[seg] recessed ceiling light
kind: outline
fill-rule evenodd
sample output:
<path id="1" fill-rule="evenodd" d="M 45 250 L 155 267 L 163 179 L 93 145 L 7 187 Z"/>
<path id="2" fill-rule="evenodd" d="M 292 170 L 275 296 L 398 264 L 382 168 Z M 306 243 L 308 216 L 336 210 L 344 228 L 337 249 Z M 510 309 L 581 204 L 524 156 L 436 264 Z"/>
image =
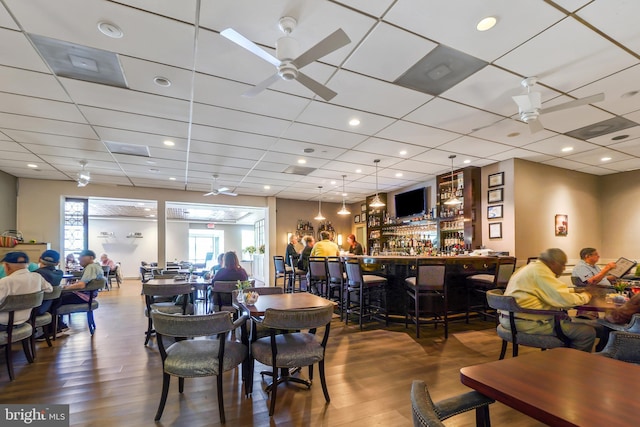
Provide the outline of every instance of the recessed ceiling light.
<path id="1" fill-rule="evenodd" d="M 625 139 L 629 137 L 631 135 L 619 135 L 611 138 L 611 140 L 616 141 Z"/>
<path id="2" fill-rule="evenodd" d="M 356 118 L 349 120 L 349 125 L 352 126 L 358 126 L 360 124 L 360 120 Z"/>
<path id="3" fill-rule="evenodd" d="M 138 202 L 137 205 L 140 206 L 144 206 L 144 203 L 140 202 Z"/>
<path id="4" fill-rule="evenodd" d="M 174 177 L 169 177 L 169 180 L 175 181 L 177 179 Z"/>
<path id="5" fill-rule="evenodd" d="M 483 32 L 481 31 L 486 31 L 494 27 L 498 20 L 494 17 L 490 16 L 479 21 L 476 27 L 477 30 Z"/>
<path id="6" fill-rule="evenodd" d="M 266 190 L 272 189 L 271 188 L 271 186 L 269 185 L 264 185 L 263 189 L 264 188 Z"/>
<path id="7" fill-rule="evenodd" d="M 150 208 L 146 208 L 143 210 L 147 211 L 151 211 L 151 209 Z"/>
<path id="8" fill-rule="evenodd" d="M 101 33 L 109 37 L 117 39 L 122 38 L 124 34 L 122 30 L 116 25 L 112 23 L 102 21 L 98 23 L 98 28 Z"/>
<path id="9" fill-rule="evenodd" d="M 634 90 L 622 94 L 621 97 L 622 98 L 629 98 L 634 96 L 638 94 L 640 91 L 636 90 Z"/>
<path id="10" fill-rule="evenodd" d="M 404 175 L 400 172 L 399 172 L 395 174 L 396 175 L 394 176 L 399 178 L 403 176 Z"/>
<path id="11" fill-rule="evenodd" d="M 467 159 L 463 161 L 464 164 L 468 164 L 471 163 L 471 160 Z"/>
<path id="12" fill-rule="evenodd" d="M 335 179 L 334 181 L 333 179 L 330 183 L 332 184 L 330 185 L 335 185 L 336 183 Z"/>
<path id="13" fill-rule="evenodd" d="M 521 134 L 518 132 L 513 132 L 508 134 L 507 133 L 507 137 L 513 138 L 512 137 L 520 136 L 519 135 Z"/>
<path id="14" fill-rule="evenodd" d="M 604 162 L 609 161 L 613 158 L 609 157 L 602 157 L 600 160 Z"/>
<path id="15" fill-rule="evenodd" d="M 304 153 L 309 154 L 314 152 L 315 150 L 312 148 L 305 148 L 303 151 Z"/>
<path id="16" fill-rule="evenodd" d="M 148 217 L 153 218 L 156 216 L 154 214 L 150 214 L 149 216 L 148 214 Z"/>
<path id="17" fill-rule="evenodd" d="M 569 152 L 573 151 L 574 148 L 570 146 L 569 146 L 562 148 L 561 151 L 564 152 Z"/>
<path id="18" fill-rule="evenodd" d="M 341 193 L 342 197 L 346 197 L 349 195 L 346 193 L 342 193 L 342 195 Z"/>
<path id="19" fill-rule="evenodd" d="M 156 76 L 153 81 L 154 81 L 155 84 L 162 87 L 167 87 L 171 86 L 171 82 L 168 78 L 160 76 Z"/>
<path id="20" fill-rule="evenodd" d="M 360 169 L 356 169 L 355 172 L 358 173 L 362 173 L 362 170 Z"/>
<path id="21" fill-rule="evenodd" d="M 170 140 L 166 140 L 163 142 L 165 146 L 175 146 L 175 142 Z"/>
<path id="22" fill-rule="evenodd" d="M 36 164 L 30 164 L 32 163 L 26 165 L 30 168 L 36 168 L 39 166 Z"/>
<path id="23" fill-rule="evenodd" d="M 160 172 L 159 171 L 159 169 L 155 168 L 151 168 L 150 167 L 149 172 L 156 173 Z"/>
<path id="24" fill-rule="evenodd" d="M 402 150 L 398 153 L 401 155 L 406 155 L 407 153 L 407 151 L 406 150 Z"/>
<path id="25" fill-rule="evenodd" d="M 308 162 L 304 159 L 298 159 L 297 162 L 299 164 L 305 164 Z"/>

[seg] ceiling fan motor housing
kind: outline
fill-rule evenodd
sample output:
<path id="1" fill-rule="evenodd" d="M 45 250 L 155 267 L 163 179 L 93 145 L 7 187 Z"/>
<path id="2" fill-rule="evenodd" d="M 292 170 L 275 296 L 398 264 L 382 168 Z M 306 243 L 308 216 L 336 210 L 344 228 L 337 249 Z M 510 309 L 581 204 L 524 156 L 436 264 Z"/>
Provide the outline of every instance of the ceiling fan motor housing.
<path id="1" fill-rule="evenodd" d="M 523 111 L 520 113 L 520 117 L 523 122 L 528 123 L 533 120 L 537 120 L 539 116 L 539 112 L 536 108 L 534 111 Z"/>

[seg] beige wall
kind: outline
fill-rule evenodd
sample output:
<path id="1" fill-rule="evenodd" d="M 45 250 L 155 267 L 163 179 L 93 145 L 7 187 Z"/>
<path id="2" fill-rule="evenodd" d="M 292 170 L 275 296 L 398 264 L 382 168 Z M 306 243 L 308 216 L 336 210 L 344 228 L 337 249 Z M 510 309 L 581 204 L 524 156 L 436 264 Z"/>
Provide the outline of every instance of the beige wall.
<path id="1" fill-rule="evenodd" d="M 514 159 L 514 182 L 515 254 L 519 260 L 524 260 L 528 257 L 537 255 L 546 248 L 557 247 L 565 251 L 571 263 L 579 259 L 580 248 L 591 246 L 598 248 L 602 247 L 602 236 L 600 222 L 601 209 L 604 204 L 600 201 L 600 177 L 588 174 L 531 162 L 519 159 Z M 555 236 L 554 219 L 556 214 L 568 214 L 568 235 L 564 237 Z M 601 255 L 603 259 L 614 257 L 616 254 L 602 248 Z"/>
<path id="2" fill-rule="evenodd" d="M 640 211 L 640 170 L 609 175 L 601 177 L 602 195 L 601 200 L 598 204 L 598 216 L 602 234 L 602 242 L 599 252 L 609 258 L 616 259 L 621 256 L 640 261 L 640 246 L 638 242 L 640 234 L 640 222 L 638 218 Z"/>
<path id="3" fill-rule="evenodd" d="M 0 171 L 0 193 L 2 196 L 2 203 L 0 203 L 0 232 L 11 229 L 17 229 L 16 216 L 16 207 L 17 179 L 13 176 Z"/>

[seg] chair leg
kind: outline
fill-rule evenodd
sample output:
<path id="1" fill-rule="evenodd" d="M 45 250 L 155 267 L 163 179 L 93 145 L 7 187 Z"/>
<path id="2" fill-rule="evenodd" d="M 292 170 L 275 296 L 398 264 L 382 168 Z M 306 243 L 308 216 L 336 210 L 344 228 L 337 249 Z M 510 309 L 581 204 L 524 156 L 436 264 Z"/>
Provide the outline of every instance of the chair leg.
<path id="1" fill-rule="evenodd" d="M 330 402 L 330 398 L 327 387 L 326 383 L 325 374 L 324 359 L 321 359 L 318 364 L 321 383 L 325 399 L 327 403 Z"/>
<path id="2" fill-rule="evenodd" d="M 314 373 L 313 364 L 312 364 L 308 366 L 308 370 L 309 380 L 311 382 L 313 381 L 313 377 Z"/>
<path id="3" fill-rule="evenodd" d="M 487 405 L 476 408 L 476 426 L 479 427 L 490 427 L 490 422 L 489 407 L 490 406 Z"/>
<path id="4" fill-rule="evenodd" d="M 11 349 L 11 343 L 7 343 L 5 346 L 5 358 L 9 376 L 10 380 L 12 381 L 14 380 L 14 376 L 13 363 Z"/>
<path id="5" fill-rule="evenodd" d="M 507 346 L 508 344 L 506 340 L 503 340 L 502 342 L 502 346 L 500 355 L 499 360 L 505 359 L 504 358 L 506 354 Z"/>
<path id="6" fill-rule="evenodd" d="M 277 383 L 278 373 L 277 368 L 275 365 L 275 361 L 272 363 L 274 364 L 273 369 L 273 385 L 271 388 L 270 393 L 271 391 L 271 397 L 270 395 L 271 400 L 269 410 L 269 417 L 273 416 L 275 409 L 275 405 L 277 393 Z"/>
<path id="7" fill-rule="evenodd" d="M 217 386 L 218 400 L 218 404 L 220 417 L 220 421 L 223 425 L 226 422 L 225 417 L 223 398 L 223 383 L 222 385 L 223 373 L 221 368 L 220 371 L 218 375 L 217 376 Z"/>
<path id="8" fill-rule="evenodd" d="M 153 331 L 153 325 L 151 316 L 149 314 L 148 323 L 148 328 L 146 332 L 146 335 L 144 344 L 145 346 L 149 343 L 151 335 Z"/>
<path id="9" fill-rule="evenodd" d="M 360 286 L 359 297 L 359 327 L 362 332 L 363 328 L 363 321 L 364 301 L 365 301 L 364 296 L 364 288 L 361 284 Z"/>
<path id="10" fill-rule="evenodd" d="M 161 417 L 166 403 L 170 381 L 171 376 L 167 373 L 163 373 L 163 384 L 161 398 L 157 412 L 155 417 L 155 421 L 159 421 Z"/>
<path id="11" fill-rule="evenodd" d="M 27 359 L 30 364 L 35 362 L 34 361 L 34 356 L 31 351 L 31 337 L 30 337 L 23 340 L 22 341 L 23 350 Z"/>
<path id="12" fill-rule="evenodd" d="M 93 336 L 96 328 L 93 313 L 93 311 L 88 311 L 87 314 L 87 318 L 89 330 L 91 335 Z"/>
<path id="13" fill-rule="evenodd" d="M 517 357 L 518 355 L 518 344 L 515 342 L 512 343 L 513 351 L 512 353 L 513 357 Z"/>
<path id="14" fill-rule="evenodd" d="M 179 393 L 183 393 L 184 391 L 184 379 L 183 377 L 179 377 Z"/>
<path id="15" fill-rule="evenodd" d="M 420 305 L 419 303 L 420 299 L 420 295 L 417 289 L 417 287 L 414 296 L 414 318 L 416 326 L 416 339 L 420 338 Z"/>
<path id="16" fill-rule="evenodd" d="M 53 330 L 52 331 L 54 322 L 52 318 L 52 322 L 47 325 L 43 327 L 43 331 L 45 338 L 48 347 L 52 347 L 52 344 L 50 336 L 52 333 L 55 338 L 55 330 Z"/>

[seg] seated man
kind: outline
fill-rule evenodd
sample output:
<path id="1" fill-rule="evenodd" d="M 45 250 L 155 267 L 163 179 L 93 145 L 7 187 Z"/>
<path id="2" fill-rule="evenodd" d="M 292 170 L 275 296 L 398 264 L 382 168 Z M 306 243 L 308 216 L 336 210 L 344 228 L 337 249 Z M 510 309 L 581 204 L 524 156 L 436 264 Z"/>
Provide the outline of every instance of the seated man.
<path id="1" fill-rule="evenodd" d="M 23 252 L 8 252 L 2 260 L 3 266 L 7 276 L 0 279 L 0 304 L 5 300 L 8 295 L 20 295 L 32 293 L 42 290 L 46 292 L 51 292 L 53 288 L 41 275 L 31 272 L 27 268 L 29 261 L 28 255 Z M 14 325 L 18 325 L 24 323 L 29 320 L 31 309 L 16 311 L 14 317 Z M 3 331 L 7 329 L 9 313 L 0 313 L 0 330 Z"/>
<path id="2" fill-rule="evenodd" d="M 41 275 L 47 282 L 53 286 L 59 286 L 62 279 L 63 274 L 62 270 L 57 269 L 60 259 L 60 254 L 54 250 L 46 250 L 41 255 L 39 261 L 39 268 L 34 272 Z M 43 301 L 42 305 L 37 310 L 37 315 L 42 315 L 50 309 L 53 301 L 49 300 Z"/>
<path id="3" fill-rule="evenodd" d="M 75 292 L 62 293 L 60 305 L 84 303 L 88 303 L 89 297 L 86 292 L 81 292 L 91 280 L 104 278 L 103 270 L 100 265 L 94 262 L 96 257 L 95 252 L 88 250 L 83 250 L 80 254 L 79 261 L 81 266 L 84 268 L 82 276 L 79 280 L 71 284 L 63 286 L 63 289 L 68 290 L 78 290 Z M 70 328 L 60 320 L 58 328 L 59 331 L 64 331 Z M 97 295 L 97 291 L 94 291 L 94 299 Z"/>
<path id="4" fill-rule="evenodd" d="M 583 286 L 590 285 L 596 285 L 604 288 L 611 287 L 611 281 L 615 280 L 615 276 L 606 276 L 607 272 L 616 267 L 616 262 L 610 262 L 602 269 L 596 265 L 600 258 L 598 251 L 594 248 L 587 247 L 580 250 L 580 256 L 581 260 L 576 265 L 572 272 L 572 278 L 576 278 Z M 596 319 L 598 316 L 598 311 L 591 311 L 581 310 L 577 312 L 577 317 Z M 580 287 L 580 284 L 575 285 Z"/>
<path id="5" fill-rule="evenodd" d="M 302 238 L 303 245 L 304 243 L 304 248 L 301 253 L 297 266 L 301 270 L 308 272 L 308 261 L 313 249 L 315 241 L 313 236 L 307 235 Z"/>
<path id="6" fill-rule="evenodd" d="M 516 271 L 508 282 L 504 295 L 513 296 L 520 307 L 531 309 L 554 310 L 568 309 L 588 302 L 591 298 L 592 285 L 588 285 L 585 292 L 576 293 L 557 277 L 564 271 L 567 260 L 566 254 L 558 248 L 550 248 L 541 253 L 537 261 L 530 263 Z M 590 352 L 595 341 L 596 333 L 594 327 L 583 323 L 573 323 L 569 321 L 563 321 L 561 325 L 562 331 L 571 341 L 570 346 L 580 350 Z M 524 333 L 548 335 L 553 334 L 553 317 L 519 313 L 515 321 L 518 330 Z M 500 314 L 500 324 L 507 329 L 511 329 L 508 316 Z"/>
<path id="7" fill-rule="evenodd" d="M 314 245 L 310 255 L 312 257 L 321 257 L 338 256 L 340 255 L 338 245 L 330 240 L 331 234 L 326 231 L 321 231 L 320 236 L 321 240 Z"/>

